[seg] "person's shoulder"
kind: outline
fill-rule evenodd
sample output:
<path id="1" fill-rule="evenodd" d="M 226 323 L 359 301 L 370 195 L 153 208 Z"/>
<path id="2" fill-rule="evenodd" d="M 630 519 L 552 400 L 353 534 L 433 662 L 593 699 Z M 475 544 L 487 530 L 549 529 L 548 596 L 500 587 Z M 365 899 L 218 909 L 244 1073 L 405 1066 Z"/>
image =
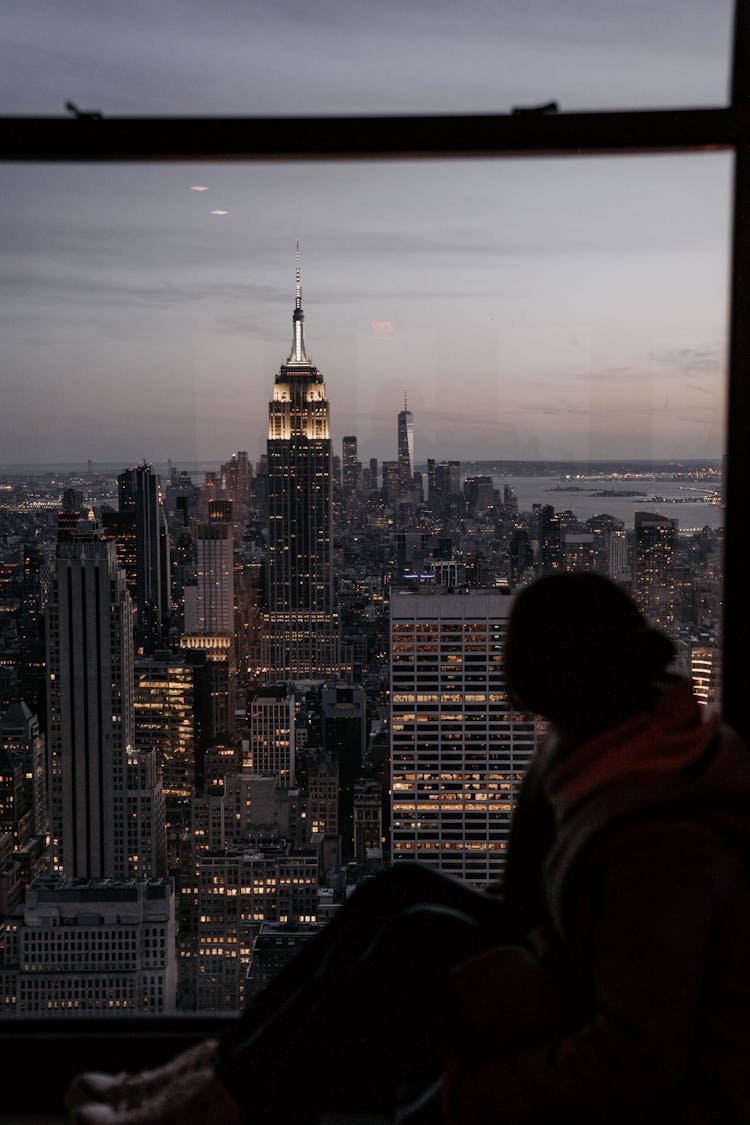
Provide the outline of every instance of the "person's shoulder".
<path id="1" fill-rule="evenodd" d="M 663 811 L 630 818 L 619 825 L 615 824 L 601 838 L 596 849 L 595 864 L 605 876 L 630 869 L 638 871 L 640 881 L 651 882 L 702 883 L 712 895 L 720 896 L 739 879 L 747 880 L 750 872 L 750 841 L 746 846 L 732 834 L 696 814 L 690 815 L 676 810 L 672 813 Z"/>

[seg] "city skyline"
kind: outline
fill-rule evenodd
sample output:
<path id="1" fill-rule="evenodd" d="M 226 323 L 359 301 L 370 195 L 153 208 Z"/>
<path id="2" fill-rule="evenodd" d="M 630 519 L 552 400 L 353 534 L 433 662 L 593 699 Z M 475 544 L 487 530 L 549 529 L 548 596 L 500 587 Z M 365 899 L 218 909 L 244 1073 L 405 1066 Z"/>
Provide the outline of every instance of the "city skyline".
<path id="1" fill-rule="evenodd" d="M 658 701 L 665 671 L 691 680 L 708 719 L 724 706 L 724 655 L 733 652 L 733 529 L 736 424 L 729 458 L 724 450 L 733 155 L 709 150 L 680 155 L 443 160 L 7 167 L 2 172 L 0 455 L 18 471 L 0 465 L 0 1007 L 8 1014 L 98 1016 L 235 1012 L 349 901 L 357 886 L 411 859 L 487 891 L 503 879 L 515 801 L 548 727 L 586 738 Z M 0 73 L 11 107 L 39 112 L 63 90 L 73 112 L 293 112 L 496 109 L 557 98 L 562 109 L 726 101 L 729 0 L 575 0 L 563 18 L 554 0 L 438 0 L 428 11 L 389 1 L 367 10 L 335 0 L 315 6 L 185 2 L 140 0 L 102 20 L 90 0 L 70 0 L 63 21 L 52 0 L 32 0 L 41 21 L 11 0 L 9 65 Z M 578 575 L 613 595 L 612 614 L 632 621 L 620 637 L 604 630 L 601 649 L 621 657 L 565 717 L 514 674 L 511 620 L 517 606 L 534 686 L 567 661 L 550 610 L 526 626 L 522 607 L 538 579 Z M 550 843 L 543 816 L 521 842 L 536 866 Z M 599 708 L 615 680 L 630 687 Z M 587 625 L 575 659 L 592 641 Z"/>
<path id="2" fill-rule="evenodd" d="M 358 433 L 363 456 L 392 457 L 392 421 L 406 388 L 415 419 L 416 456 L 523 458 L 721 456 L 723 445 L 731 156 L 722 152 L 671 157 L 210 165 L 6 166 L 0 175 L 3 193 L 3 421 L 0 436 L 5 461 L 26 464 L 111 459 L 218 460 L 227 448 L 262 449 L 268 381 L 285 340 L 286 304 L 296 239 L 302 242 L 307 306 L 317 325 L 313 357 L 330 382 L 334 448 L 345 434 Z M 731 3 L 594 4 L 580 0 L 565 13 L 543 0 L 530 12 L 514 4 L 472 5 L 458 20 L 438 4 L 429 27 L 408 8 L 390 6 L 376 24 L 335 3 L 314 16 L 295 3 L 262 20 L 226 1 L 207 16 L 193 5 L 177 42 L 169 34 L 169 10 L 128 12 L 127 28 L 87 15 L 85 2 L 68 22 L 48 3 L 42 21 L 12 3 L 4 81 L 6 112 L 60 114 L 66 98 L 104 113 L 499 111 L 556 98 L 562 110 L 609 106 L 721 104 L 726 98 Z M 138 15 L 146 18 L 167 63 L 144 76 Z M 313 46 L 288 67 L 288 33 L 293 26 Z M 205 72 L 186 51 L 193 35 L 207 51 Z M 350 48 L 329 58 L 326 29 Z M 286 81 L 262 84 L 262 73 L 276 65 Z M 390 82 L 383 82 L 382 58 L 388 58 Z M 226 65 L 210 67 L 224 49 Z"/>
<path id="3" fill-rule="evenodd" d="M 585 248 L 582 230 L 538 231 L 523 250 L 487 245 L 492 219 L 470 207 L 473 224 L 442 247 L 404 228 L 385 249 L 360 231 L 355 240 L 371 247 L 367 288 L 349 257 L 353 245 L 317 252 L 322 231 L 303 244 L 307 302 L 317 322 L 314 361 L 324 367 L 336 405 L 331 418 L 334 446 L 348 433 L 358 433 L 363 454 L 386 458 L 394 454 L 393 421 L 406 387 L 415 422 L 417 461 L 429 456 L 518 459 L 719 457 L 723 451 L 729 157 L 709 156 L 621 161 L 620 197 L 604 208 L 611 218 L 636 186 L 641 206 L 649 199 L 651 232 L 633 247 L 633 227 L 607 229 L 607 214 L 601 214 Z M 66 462 L 85 454 L 95 460 L 123 459 L 219 460 L 225 448 L 262 448 L 267 381 L 284 340 L 285 304 L 293 262 L 293 244 L 288 230 L 264 246 L 263 284 L 242 281 L 247 269 L 236 257 L 222 282 L 220 265 L 197 260 L 214 238 L 198 231 L 186 265 L 176 256 L 162 278 L 144 279 L 123 254 L 108 282 L 65 268 L 42 253 L 23 284 L 47 293 L 35 309 L 11 291 L 5 314 L 7 411 L 2 434 L 6 462 Z M 569 184 L 563 209 L 577 196 L 578 220 L 585 227 L 586 197 L 611 194 L 610 169 L 605 160 L 553 165 Z M 514 196 L 531 165 L 441 166 L 443 210 L 470 170 L 484 177 L 484 211 L 504 180 L 515 179 Z M 687 177 L 695 194 L 679 217 L 668 215 L 670 196 Z M 423 260 L 436 262 L 429 292 L 421 292 Z M 544 165 L 533 165 L 540 207 L 543 203 Z M 87 245 L 82 258 L 102 256 L 102 246 Z M 317 169 L 320 194 L 333 170 Z M 369 180 L 389 178 L 390 169 L 376 169 Z M 357 168 L 345 170 L 371 191 Z M 69 203 L 79 191 L 68 183 Z"/>

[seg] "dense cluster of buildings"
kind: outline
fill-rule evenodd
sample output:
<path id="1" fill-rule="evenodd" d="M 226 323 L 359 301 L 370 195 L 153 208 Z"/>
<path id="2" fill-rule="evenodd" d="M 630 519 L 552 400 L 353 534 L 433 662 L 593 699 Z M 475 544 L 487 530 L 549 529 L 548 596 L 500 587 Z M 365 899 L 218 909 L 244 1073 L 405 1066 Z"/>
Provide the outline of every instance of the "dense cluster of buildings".
<path id="1" fill-rule="evenodd" d="M 147 462 L 123 470 L 115 479 L 92 471 L 61 483 L 57 474 L 14 480 L 0 496 L 0 1004 L 6 1012 L 100 1013 L 237 1010 L 334 913 L 359 882 L 386 864 L 418 859 L 483 887 L 501 878 L 517 787 L 543 732 L 535 717 L 512 710 L 502 673 L 504 636 L 513 590 L 539 574 L 569 569 L 595 569 L 628 586 L 647 614 L 673 636 L 702 701 L 711 706 L 719 699 L 718 633 L 721 607 L 721 532 L 679 536 L 677 522 L 656 512 L 637 512 L 633 529 L 605 513 L 584 521 L 543 502 L 521 511 L 512 487 L 496 488 L 491 475 L 465 474 L 459 461 L 430 461 L 418 472 L 414 458 L 414 418 L 405 401 L 397 416 L 395 461 L 360 460 L 356 435 L 344 436 L 341 459 L 334 455 L 325 382 L 306 352 L 299 270 L 290 354 L 276 376 L 268 410 L 268 449 L 254 463 L 241 451 L 200 480 L 171 466 L 162 479 Z"/>

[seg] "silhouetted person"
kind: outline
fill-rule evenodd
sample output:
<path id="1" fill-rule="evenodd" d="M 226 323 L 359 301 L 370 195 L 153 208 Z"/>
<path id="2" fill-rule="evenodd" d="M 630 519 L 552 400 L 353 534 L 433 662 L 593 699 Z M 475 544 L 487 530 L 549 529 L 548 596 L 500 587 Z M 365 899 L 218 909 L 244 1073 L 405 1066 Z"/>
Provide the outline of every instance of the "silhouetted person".
<path id="1" fill-rule="evenodd" d="M 656 1125 L 750 1122 L 750 839 L 750 759 L 744 745 L 715 719 L 705 721 L 688 682 L 667 673 L 675 646 L 648 625 L 620 588 L 593 574 L 546 576 L 520 592 L 513 603 L 505 651 L 508 684 L 516 702 L 548 719 L 551 736 L 527 774 L 516 811 L 502 896 L 480 893 L 419 865 L 402 864 L 362 885 L 325 929 L 245 1012 L 218 1046 L 203 1044 L 154 1073 L 125 1078 L 83 1075 L 72 1088 L 79 1122 L 120 1124 L 313 1123 L 331 1106 L 387 1102 L 401 1082 L 412 1081 L 426 1092 L 398 1120 L 466 1125 L 541 1123 Z"/>
<path id="2" fill-rule="evenodd" d="M 706 720 L 687 680 L 666 673 L 676 651 L 670 639 L 650 627 L 620 587 L 597 575 L 583 573 L 545 577 L 519 592 L 511 613 L 505 651 L 506 674 L 515 702 L 547 718 L 553 731 L 525 781 L 537 806 L 548 803 L 555 827 L 543 865 L 543 888 L 555 936 L 565 953 L 559 974 L 573 989 L 581 1009 L 564 1029 L 529 1041 L 513 1040 L 514 1013 L 503 1008 L 495 953 L 486 954 L 475 993 L 479 997 L 482 976 L 504 1034 L 499 1051 L 489 1046 L 482 1060 L 460 1052 L 445 1082 L 445 1118 L 456 1125 L 533 1122 L 677 1125 L 750 1121 L 750 756 L 744 744 L 715 717 Z M 513 841 L 513 859 L 525 852 L 519 817 Z M 506 895 L 516 895 L 509 865 Z M 519 803 L 519 815 L 532 797 L 528 791 Z M 478 963 L 458 970 L 465 980 Z"/>

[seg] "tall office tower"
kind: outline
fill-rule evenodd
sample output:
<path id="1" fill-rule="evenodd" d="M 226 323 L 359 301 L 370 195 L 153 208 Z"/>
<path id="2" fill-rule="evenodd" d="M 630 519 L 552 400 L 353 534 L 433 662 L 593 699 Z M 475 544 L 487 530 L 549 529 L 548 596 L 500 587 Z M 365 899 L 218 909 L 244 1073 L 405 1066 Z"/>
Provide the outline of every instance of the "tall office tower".
<path id="1" fill-rule="evenodd" d="M 461 484 L 460 480 L 461 464 L 458 460 L 440 462 L 434 465 L 434 478 L 429 481 L 429 465 L 428 469 L 428 476 L 430 497 L 431 501 L 434 495 L 442 502 L 446 502 L 450 498 L 461 494 Z"/>
<path id="2" fill-rule="evenodd" d="M 253 479 L 253 470 L 246 451 L 239 451 L 232 455 L 229 461 L 223 464 L 220 469 L 220 480 L 222 491 L 225 497 L 233 501 L 236 520 L 241 523 L 245 522 L 247 518 L 249 505 L 250 489 Z"/>
<path id="3" fill-rule="evenodd" d="M 189 823 L 190 802 L 196 790 L 193 668 L 184 660 L 168 653 L 153 658 L 141 658 L 135 662 L 134 713 L 135 745 L 138 750 L 155 750 L 157 768 L 161 775 L 165 800 L 167 826 L 177 832 Z"/>
<path id="4" fill-rule="evenodd" d="M 510 515 L 517 515 L 519 510 L 519 506 L 517 497 L 513 489 L 510 485 L 505 485 L 503 489 L 503 509 Z"/>
<path id="5" fill-rule="evenodd" d="M 414 427 L 413 416 L 407 407 L 406 393 L 404 393 L 404 409 L 399 412 L 397 422 L 397 453 L 399 485 L 402 493 L 409 492 L 412 487 L 414 471 Z"/>
<path id="6" fill-rule="evenodd" d="M 118 477 L 119 512 L 133 512 L 135 516 L 136 556 L 136 646 L 139 652 L 149 656 L 160 645 L 166 620 L 170 611 L 170 575 L 168 539 L 166 521 L 158 479 L 150 465 L 145 464 L 124 470 Z"/>
<path id="7" fill-rule="evenodd" d="M 88 525 L 71 541 L 58 544 L 56 572 L 48 610 L 47 651 L 48 679 L 48 787 L 51 817 L 53 868 L 74 877 L 127 879 L 133 875 L 132 854 L 141 855 L 129 849 L 128 826 L 128 760 L 134 751 L 133 686 L 133 647 L 130 600 L 123 572 L 117 567 L 114 543 L 100 540 L 96 526 Z M 153 797 L 156 810 L 160 783 L 156 782 Z M 162 871 L 144 872 L 139 859 L 139 874 L 161 875 Z"/>
<path id="8" fill-rule="evenodd" d="M 382 858 L 383 844 L 382 845 L 383 827 L 382 807 L 383 799 L 379 782 L 374 779 L 364 779 L 355 784 L 353 812 L 354 820 L 354 860 L 365 863 L 368 859 Z"/>
<path id="9" fill-rule="evenodd" d="M 690 657 L 690 672 L 693 683 L 694 694 L 702 705 L 714 711 L 719 711 L 721 704 L 721 650 L 716 644 L 708 642 L 696 644 L 692 647 Z"/>
<path id="10" fill-rule="evenodd" d="M 234 518 L 234 502 L 231 498 L 223 497 L 216 497 L 208 500 L 207 511 L 208 523 L 212 524 L 221 523 L 227 523 L 231 524 Z"/>
<path id="11" fill-rule="evenodd" d="M 389 504 L 394 503 L 398 499 L 400 490 L 399 477 L 399 466 L 398 461 L 383 460 L 382 465 L 382 489 L 385 502 Z"/>
<path id="12" fill-rule="evenodd" d="M 172 538 L 173 548 L 171 560 L 171 601 L 172 623 L 179 633 L 184 632 L 184 592 L 186 587 L 195 585 L 195 545 L 190 525 L 188 496 L 178 495 L 175 499 L 174 521 L 172 527 Z"/>
<path id="13" fill-rule="evenodd" d="M 223 779 L 223 793 L 224 841 L 232 844 L 258 835 L 283 837 L 288 838 L 288 806 L 284 798 L 284 791 L 279 788 L 275 779 L 245 770 L 237 772 L 227 772 Z"/>
<path id="14" fill-rule="evenodd" d="M 0 918 L 13 912 L 23 899 L 24 889 L 22 870 L 18 855 L 14 847 L 14 838 L 12 832 L 0 831 Z M 3 930 L 0 925 L 0 941 Z"/>
<path id="15" fill-rule="evenodd" d="M 43 647 L 43 623 L 47 581 L 47 560 L 39 545 L 27 542 L 23 544 L 23 567 L 19 593 L 21 600 L 16 618 L 21 658 L 16 666 L 20 693 L 21 697 L 31 701 L 36 710 L 37 688 L 32 695 L 26 695 L 24 681 L 28 680 L 31 688 L 34 682 L 24 675 L 24 666 L 38 658 Z"/>
<path id="16" fill-rule="evenodd" d="M 324 686 L 321 694 L 322 734 L 322 746 L 338 765 L 338 830 L 342 844 L 342 857 L 345 861 L 353 856 L 354 845 L 353 807 L 355 783 L 360 779 L 366 747 L 367 728 L 366 719 L 366 695 L 361 685 L 349 686 Z"/>
<path id="17" fill-rule="evenodd" d="M 0 747 L 9 753 L 10 757 L 19 764 L 22 770 L 26 802 L 32 813 L 32 833 L 36 835 L 46 832 L 48 828 L 48 816 L 45 759 L 45 741 L 40 732 L 38 719 L 23 700 L 14 700 L 0 719 Z"/>
<path id="18" fill-rule="evenodd" d="M 562 544 L 561 549 L 562 569 L 567 572 L 580 571 L 600 571 L 600 556 L 597 543 L 593 532 L 584 532 L 565 529 L 562 534 Z"/>
<path id="19" fill-rule="evenodd" d="M 126 877 L 126 756 L 133 742 L 133 715 L 132 702 L 133 658 L 130 600 L 123 572 L 117 568 L 115 546 L 84 530 L 71 542 L 58 543 L 56 574 L 48 611 L 48 785 L 51 816 L 53 868 L 78 877 Z"/>
<path id="20" fill-rule="evenodd" d="M 488 508 L 492 507 L 495 501 L 492 476 L 478 475 L 465 478 L 463 490 L 467 505 L 474 514 L 485 512 Z"/>
<path id="21" fill-rule="evenodd" d="M 67 487 L 63 492 L 58 513 L 58 541 L 69 539 L 79 520 L 83 507 L 83 492 Z"/>
<path id="22" fill-rule="evenodd" d="M 509 549 L 510 581 L 512 586 L 517 585 L 525 575 L 533 573 L 533 550 L 528 532 L 525 528 L 516 528 L 512 534 Z"/>
<path id="23" fill-rule="evenodd" d="M 180 639 L 181 654 L 190 664 L 193 669 L 197 767 L 196 776 L 200 775 L 202 757 L 211 745 L 234 735 L 236 724 L 236 668 L 233 649 L 234 641 L 231 635 L 204 635 L 184 634 Z"/>
<path id="24" fill-rule="evenodd" d="M 248 764 L 255 773 L 276 778 L 278 784 L 285 787 L 293 787 L 295 783 L 296 717 L 296 701 L 293 693 L 287 691 L 286 686 L 275 685 L 264 690 L 248 701 L 247 714 L 249 726 Z"/>
<path id="25" fill-rule="evenodd" d="M 70 487 L 63 490 L 60 507 L 60 510 L 66 513 L 80 513 L 83 506 L 83 492 Z"/>
<path id="26" fill-rule="evenodd" d="M 369 464 L 370 476 L 370 486 L 372 490 L 377 490 L 378 486 L 378 458 L 370 458 Z"/>
<path id="27" fill-rule="evenodd" d="M 136 537 L 136 523 L 135 510 L 131 509 L 126 511 L 103 510 L 100 514 L 103 540 L 112 540 L 116 545 L 117 566 L 125 572 L 127 585 L 135 609 L 138 593 L 138 579 Z"/>
<path id="28" fill-rule="evenodd" d="M 634 597 L 643 614 L 654 624 L 672 636 L 676 635 L 677 627 L 675 610 L 676 604 L 675 561 L 678 525 L 677 521 L 657 514 L 640 511 L 635 511 L 633 587 Z"/>
<path id="29" fill-rule="evenodd" d="M 322 749 L 312 748 L 306 754 L 307 793 L 306 802 L 306 825 L 307 839 L 311 840 L 316 837 L 339 835 L 339 770 L 337 761 L 328 753 Z"/>
<path id="30" fill-rule="evenodd" d="M 24 788 L 23 772 L 19 763 L 6 751 L 0 748 L 0 834 L 8 834 L 12 837 L 15 851 L 19 850 L 28 843 L 31 833 L 31 810 L 27 804 Z"/>
<path id="31" fill-rule="evenodd" d="M 507 595 L 475 589 L 453 594 L 435 587 L 421 587 L 415 592 L 394 591 L 391 601 L 391 794 L 393 861 L 418 860 L 482 887 L 502 876 L 511 820 L 521 781 L 536 746 L 541 729 L 533 716 L 513 711 L 509 703 L 503 668 L 503 646 L 511 599 Z"/>
<path id="32" fill-rule="evenodd" d="M 436 463 L 434 458 L 427 458 L 426 487 L 426 500 L 431 501 L 433 496 L 433 491 L 435 484 L 435 467 Z"/>
<path id="33" fill-rule="evenodd" d="M 195 975 L 197 1008 L 202 1011 L 236 1011 L 244 1005 L 247 974 L 252 958 L 252 945 L 262 922 L 297 923 L 303 927 L 317 922 L 318 856 L 310 851 L 294 854 L 282 846 L 259 850 L 246 844 L 226 854 L 202 856 L 199 861 L 197 907 L 198 918 L 193 969 Z"/>
<path id="34" fill-rule="evenodd" d="M 189 661 L 194 661 L 195 707 L 198 757 L 217 740 L 232 737 L 236 724 L 236 660 L 234 642 L 234 555 L 232 526 L 227 523 L 211 521 L 197 524 L 195 540 L 196 564 L 196 584 L 183 588 L 185 631 L 179 643 Z"/>
<path id="35" fill-rule="evenodd" d="M 110 880 L 84 880 L 55 876 L 37 878 L 27 892 L 25 903 L 3 921 L 1 932 L 4 953 L 0 975 L 0 1010 L 49 1016 L 53 1012 L 74 1016 L 141 1014 L 170 1014 L 175 1008 L 176 966 L 174 885 L 170 879 L 142 880 L 116 885 Z"/>
<path id="36" fill-rule="evenodd" d="M 356 484 L 357 448 L 357 436 L 344 436 L 342 440 L 342 487 L 346 493 L 354 491 Z"/>
<path id="37" fill-rule="evenodd" d="M 269 404 L 268 459 L 268 489 L 269 523 L 264 650 L 264 665 L 274 679 L 324 679 L 339 674 L 339 621 L 334 605 L 332 555 L 332 454 L 329 421 L 329 409 L 323 377 L 306 354 L 303 335 L 303 314 L 298 260 L 292 350 L 275 379 L 273 399 Z"/>
<path id="38" fill-rule="evenodd" d="M 154 749 L 142 750 L 133 749 L 127 755 L 127 801 L 126 820 L 127 830 L 126 843 L 128 864 L 127 875 L 129 879 L 165 875 L 167 868 L 167 855 L 165 802 L 162 783 L 157 768 L 157 755 Z"/>
<path id="39" fill-rule="evenodd" d="M 546 504 L 541 508 L 540 519 L 539 558 L 540 572 L 544 574 L 554 573 L 562 569 L 562 542 L 560 516 L 556 513 L 553 505 Z"/>
<path id="40" fill-rule="evenodd" d="M 184 587 L 185 633 L 205 636 L 234 635 L 234 542 L 231 524 L 222 522 L 198 523 L 195 533 L 196 557 L 196 585 Z"/>
<path id="41" fill-rule="evenodd" d="M 81 518 L 81 512 L 68 507 L 61 506 L 57 514 L 57 542 L 69 541 Z M 65 490 L 69 492 L 73 490 Z"/>
<path id="42" fill-rule="evenodd" d="M 608 542 L 608 576 L 619 582 L 626 582 L 630 580 L 630 573 L 628 563 L 627 537 L 625 531 L 621 529 L 615 529 L 607 532 Z"/>

